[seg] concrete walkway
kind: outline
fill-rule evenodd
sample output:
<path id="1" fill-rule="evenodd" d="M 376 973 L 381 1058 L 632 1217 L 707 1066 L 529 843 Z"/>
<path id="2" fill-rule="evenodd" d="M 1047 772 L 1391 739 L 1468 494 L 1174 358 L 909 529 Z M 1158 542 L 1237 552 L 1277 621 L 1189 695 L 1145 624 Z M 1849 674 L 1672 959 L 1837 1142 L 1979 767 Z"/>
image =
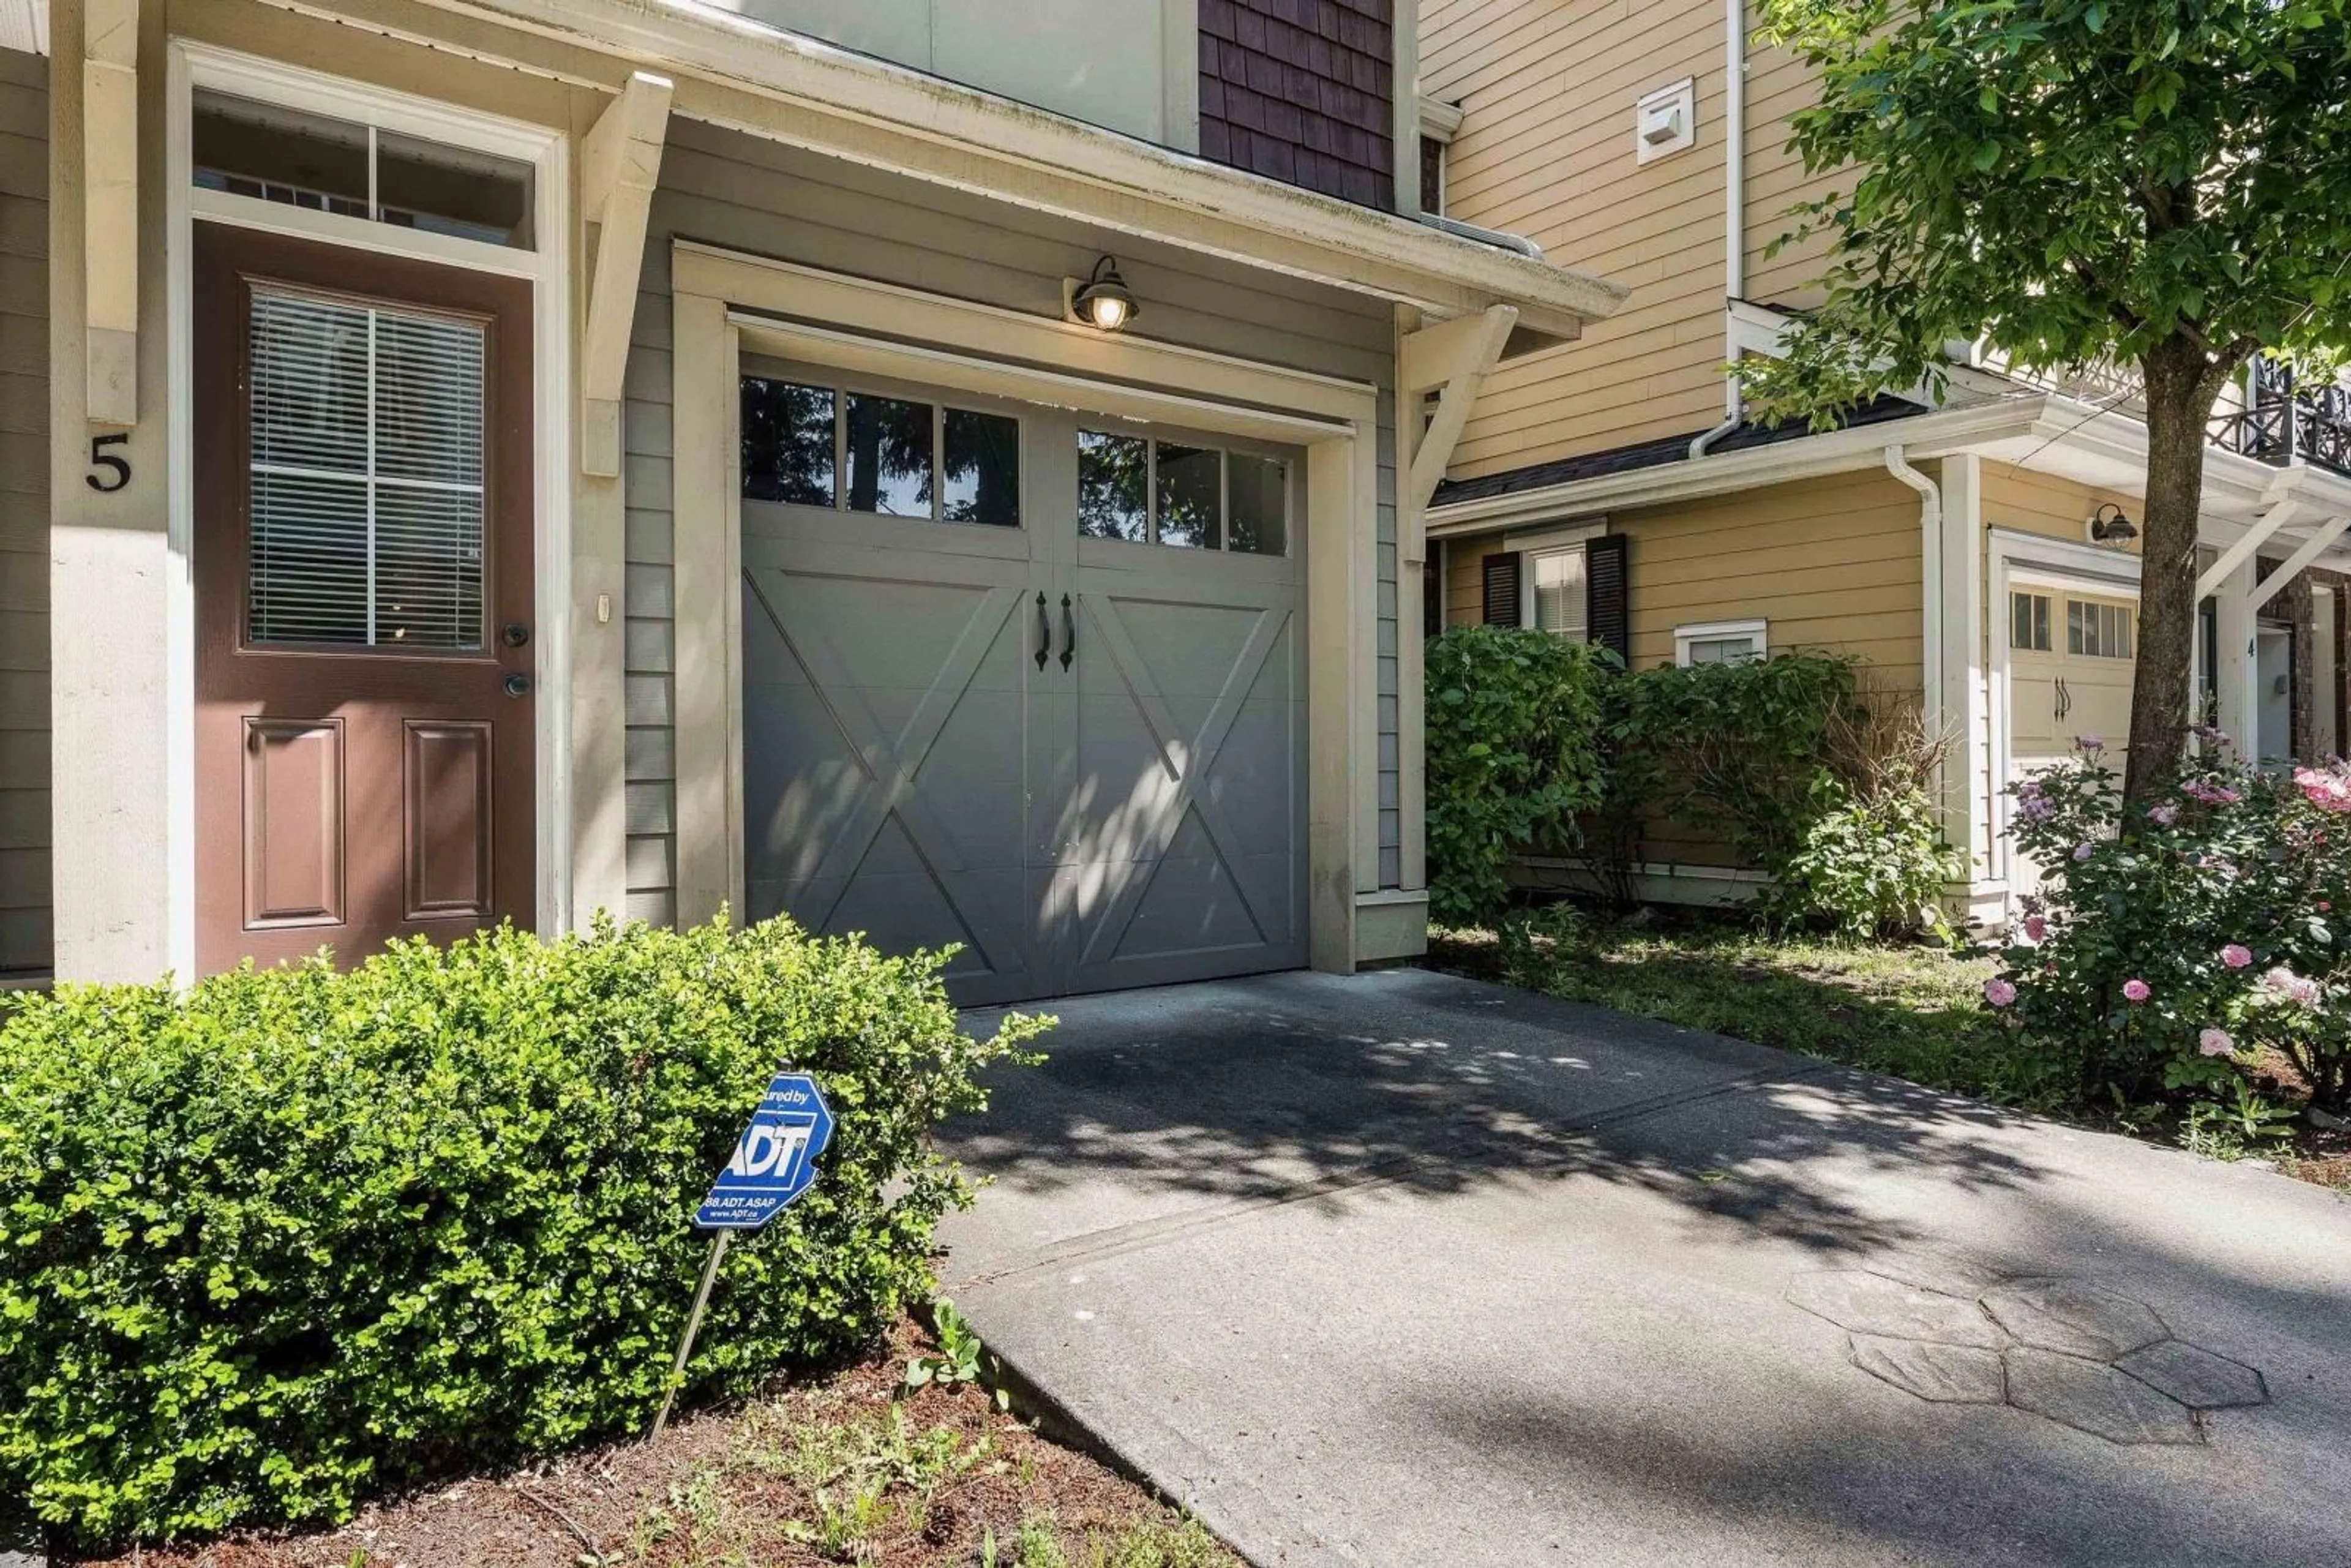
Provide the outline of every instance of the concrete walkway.
<path id="1" fill-rule="evenodd" d="M 954 1129 L 958 1154 L 998 1180 L 946 1233 L 948 1290 L 1008 1364 L 1260 1564 L 2339 1564 L 2351 1563 L 2351 1203 L 2281 1176 L 2045 1124 L 1760 1048 L 1453 977 L 1402 970 L 1349 979 L 1295 974 L 1066 1002 L 1047 1067 L 1005 1079 L 993 1112 Z"/>

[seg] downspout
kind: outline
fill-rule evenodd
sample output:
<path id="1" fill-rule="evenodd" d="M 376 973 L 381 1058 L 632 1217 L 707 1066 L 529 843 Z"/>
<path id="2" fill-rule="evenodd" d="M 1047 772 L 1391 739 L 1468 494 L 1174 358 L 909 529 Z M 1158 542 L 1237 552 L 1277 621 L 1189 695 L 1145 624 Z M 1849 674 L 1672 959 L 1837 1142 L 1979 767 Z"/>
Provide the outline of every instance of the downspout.
<path id="1" fill-rule="evenodd" d="M 1922 578 L 1922 716 L 1928 735 L 1941 733 L 1941 671 L 1944 621 L 1941 586 L 1943 517 L 1942 493 L 1936 482 L 1910 465 L 1900 444 L 1887 444 L 1883 455 L 1887 473 L 1919 495 Z"/>
<path id="2" fill-rule="evenodd" d="M 1739 356 L 1738 339 L 1732 328 L 1731 307 L 1744 293 L 1744 140 L 1746 37 L 1743 0 L 1725 0 L 1726 59 L 1725 157 L 1725 365 L 1734 365 Z M 1696 437 L 1687 452 L 1690 459 L 1702 458 L 1715 443 L 1735 431 L 1744 420 L 1743 395 L 1737 374 L 1726 372 L 1725 417 L 1722 423 Z"/>

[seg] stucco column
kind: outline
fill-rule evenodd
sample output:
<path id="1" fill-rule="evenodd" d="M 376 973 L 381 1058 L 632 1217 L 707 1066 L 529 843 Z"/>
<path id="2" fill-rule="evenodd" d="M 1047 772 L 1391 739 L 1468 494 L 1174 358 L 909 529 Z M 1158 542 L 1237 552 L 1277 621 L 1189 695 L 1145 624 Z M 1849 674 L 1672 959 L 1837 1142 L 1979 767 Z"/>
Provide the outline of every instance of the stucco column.
<path id="1" fill-rule="evenodd" d="M 98 236 L 99 243 L 132 248 L 139 260 L 136 423 L 92 425 L 86 377 L 84 7 L 80 0 L 56 0 L 51 8 L 50 116 L 51 623 L 50 664 L 55 970 L 61 980 L 149 980 L 191 961 L 176 936 L 193 815 L 169 787 L 174 757 L 187 747 L 183 707 L 191 696 L 188 554 L 171 528 L 162 149 L 163 6 L 142 5 L 138 58 L 138 217 L 124 232 Z M 94 438 L 114 438 L 102 450 L 129 467 L 120 486 L 104 490 L 117 471 L 92 464 Z"/>

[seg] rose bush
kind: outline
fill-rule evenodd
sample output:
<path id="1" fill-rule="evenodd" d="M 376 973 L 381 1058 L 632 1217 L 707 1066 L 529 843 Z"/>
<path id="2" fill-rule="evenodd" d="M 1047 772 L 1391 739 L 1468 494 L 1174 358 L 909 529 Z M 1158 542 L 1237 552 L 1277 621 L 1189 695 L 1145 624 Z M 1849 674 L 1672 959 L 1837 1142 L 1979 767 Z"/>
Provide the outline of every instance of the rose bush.
<path id="1" fill-rule="evenodd" d="M 2084 1092 L 2128 1100 L 2204 1098 L 2239 1082 L 2264 1046 L 2283 1055 L 2307 1083 L 2314 1106 L 2338 1113 L 2351 1109 L 2351 952 L 2341 911 L 2351 913 L 2351 770 L 2341 762 L 2278 778 L 2230 758 L 2219 737 L 2208 734 L 2203 756 L 2190 759 L 2173 789 L 2146 810 L 2125 817 L 2116 773 L 2095 739 L 2083 740 L 2079 758 L 2015 785 L 2013 841 L 2046 878 L 2011 932 L 2001 974 L 1985 986 L 1986 1001 L 2080 1074 Z"/>

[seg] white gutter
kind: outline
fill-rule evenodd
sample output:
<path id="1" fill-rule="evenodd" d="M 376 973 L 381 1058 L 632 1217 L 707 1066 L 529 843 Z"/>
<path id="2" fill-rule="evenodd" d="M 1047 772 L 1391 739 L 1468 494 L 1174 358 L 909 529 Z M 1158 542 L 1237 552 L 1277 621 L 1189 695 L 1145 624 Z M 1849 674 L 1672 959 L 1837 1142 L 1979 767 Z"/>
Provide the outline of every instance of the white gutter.
<path id="1" fill-rule="evenodd" d="M 1744 140 L 1746 38 L 1743 0 L 1725 0 L 1726 67 L 1725 152 L 1725 364 L 1735 366 L 1740 355 L 1740 338 L 1732 308 L 1744 294 Z M 1687 452 L 1690 458 L 1703 457 L 1713 444 L 1737 429 L 1744 418 L 1743 393 L 1737 373 L 1726 371 L 1725 420 L 1693 440 Z"/>
<path id="2" fill-rule="evenodd" d="M 1928 735 L 1939 735 L 1941 728 L 1941 670 L 1944 613 L 1941 586 L 1944 524 L 1942 495 L 1938 485 L 1908 463 L 1901 444 L 1887 444 L 1883 454 L 1886 472 L 1919 495 L 1922 575 L 1923 641 L 1922 646 L 1923 685 L 1922 713 Z"/>
<path id="3" fill-rule="evenodd" d="M 1445 504 L 1426 513 L 1429 537 L 1480 533 L 1498 528 L 1549 523 L 1620 509 L 1687 501 L 1818 476 L 1880 467 L 1885 447 L 1898 434 L 1905 452 L 1914 457 L 1934 457 L 2031 435 L 2048 403 L 2047 394 L 2032 392 L 1759 445 L 1495 496 Z"/>
<path id="4" fill-rule="evenodd" d="M 1412 218 L 1358 206 L 758 22 L 701 0 L 423 0 L 451 21 L 466 53 L 512 58 L 516 43 L 484 35 L 482 24 L 660 70 L 675 79 L 674 112 L 1077 221 L 1359 291 L 1448 318 L 1504 302 L 1519 309 L 1521 331 L 1562 340 L 1622 307 L 1628 289 L 1604 278 L 1449 234 Z M 284 7 L 367 26 L 369 8 L 352 0 L 272 0 Z"/>

